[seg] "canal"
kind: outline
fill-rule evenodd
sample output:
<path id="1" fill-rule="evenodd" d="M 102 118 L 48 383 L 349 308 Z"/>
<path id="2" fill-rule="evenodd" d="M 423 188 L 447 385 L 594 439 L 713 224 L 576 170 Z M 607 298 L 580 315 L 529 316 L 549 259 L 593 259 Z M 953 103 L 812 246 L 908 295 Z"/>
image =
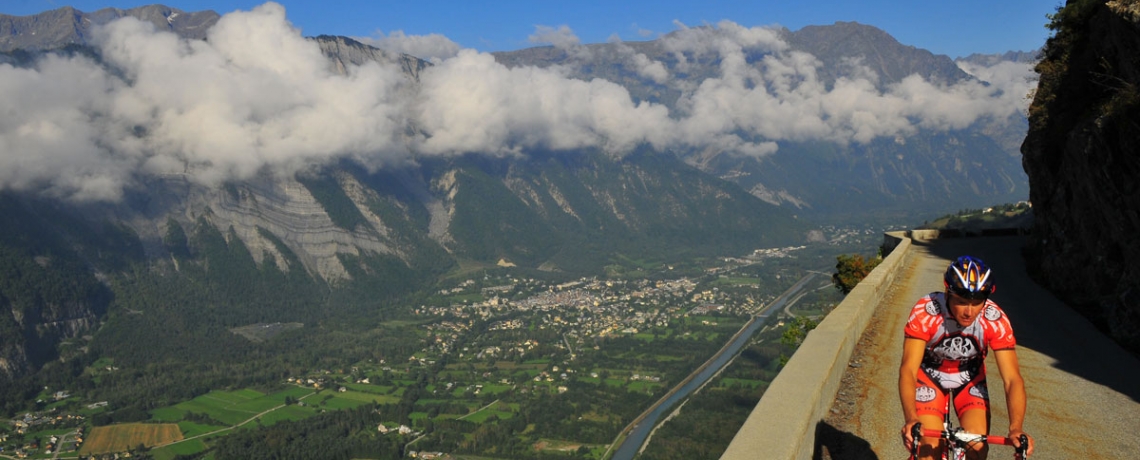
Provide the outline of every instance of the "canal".
<path id="1" fill-rule="evenodd" d="M 660 418 L 664 414 L 702 385 L 726 365 L 764 324 L 770 315 L 783 309 L 787 303 L 806 287 L 808 283 L 817 274 L 810 272 L 768 306 L 749 323 L 743 333 L 738 334 L 732 342 L 721 350 L 714 360 L 673 394 L 659 401 L 641 422 L 633 428 L 611 458 L 613 460 L 632 460 Z"/>

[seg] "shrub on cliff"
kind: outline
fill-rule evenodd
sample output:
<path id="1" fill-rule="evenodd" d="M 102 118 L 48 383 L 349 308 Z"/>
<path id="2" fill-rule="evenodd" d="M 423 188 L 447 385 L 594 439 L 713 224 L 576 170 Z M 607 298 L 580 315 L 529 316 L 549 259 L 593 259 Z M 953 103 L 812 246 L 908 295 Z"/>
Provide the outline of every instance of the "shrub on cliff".
<path id="1" fill-rule="evenodd" d="M 834 285 L 845 295 L 852 291 L 851 290 L 881 262 L 880 258 L 867 260 L 861 255 L 856 254 L 854 255 L 841 255 L 837 256 L 836 272 L 832 278 Z"/>

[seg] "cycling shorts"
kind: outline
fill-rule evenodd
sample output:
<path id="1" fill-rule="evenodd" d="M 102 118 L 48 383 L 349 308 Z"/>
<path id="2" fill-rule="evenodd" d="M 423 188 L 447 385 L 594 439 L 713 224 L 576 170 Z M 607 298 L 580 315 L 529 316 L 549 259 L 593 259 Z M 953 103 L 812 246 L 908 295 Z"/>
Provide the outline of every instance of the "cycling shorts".
<path id="1" fill-rule="evenodd" d="M 917 374 L 916 399 L 917 415 L 936 415 L 940 418 L 946 417 L 948 392 L 935 383 L 927 373 L 921 370 Z M 954 406 L 957 415 L 969 410 L 978 409 L 989 410 L 989 399 L 985 376 L 983 372 L 954 392 Z"/>

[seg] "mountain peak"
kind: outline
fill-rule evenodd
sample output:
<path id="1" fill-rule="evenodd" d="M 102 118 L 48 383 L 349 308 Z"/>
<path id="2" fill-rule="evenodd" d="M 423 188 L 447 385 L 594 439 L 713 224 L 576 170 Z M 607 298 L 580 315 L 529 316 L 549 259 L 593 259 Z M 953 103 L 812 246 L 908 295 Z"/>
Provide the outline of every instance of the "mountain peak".
<path id="1" fill-rule="evenodd" d="M 880 84 L 897 82 L 912 74 L 922 75 L 932 80 L 951 84 L 970 78 L 947 56 L 934 54 L 930 51 L 903 44 L 886 32 L 876 27 L 855 22 L 840 22 L 825 26 L 807 26 L 788 34 L 787 39 L 792 47 L 812 54 L 824 63 L 824 68 L 841 69 L 843 62 L 855 57 L 862 59 L 862 64 L 871 68 L 881 77 Z"/>
<path id="2" fill-rule="evenodd" d="M 0 52 L 9 52 L 19 49 L 34 51 L 55 49 L 74 44 L 86 44 L 91 28 L 124 17 L 133 17 L 152 24 L 160 30 L 170 30 L 185 38 L 204 39 L 208 29 L 220 19 L 220 14 L 209 10 L 189 13 L 163 5 L 154 4 L 130 9 L 104 8 L 92 13 L 87 13 L 68 6 L 29 16 L 15 16 L 0 14 Z"/>

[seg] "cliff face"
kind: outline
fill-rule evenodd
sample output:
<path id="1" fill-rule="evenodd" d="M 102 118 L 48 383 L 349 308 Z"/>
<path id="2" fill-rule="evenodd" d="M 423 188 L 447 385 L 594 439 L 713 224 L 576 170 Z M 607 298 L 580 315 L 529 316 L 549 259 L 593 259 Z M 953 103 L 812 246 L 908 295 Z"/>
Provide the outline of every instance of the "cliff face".
<path id="1" fill-rule="evenodd" d="M 1022 147 L 1023 165 L 1028 175 L 1035 218 L 1035 243 L 1030 254 L 1040 268 L 1039 279 L 1127 348 L 1140 354 L 1140 241 L 1135 237 L 1140 229 L 1140 125 L 1140 59 L 1135 50 L 1140 49 L 1140 0 L 1070 1 L 1058 13 L 1050 27 L 1055 31 L 1036 70 L 1042 75 L 1030 112 L 1028 135 Z"/>
<path id="2" fill-rule="evenodd" d="M 346 74 L 349 65 L 359 66 L 369 62 L 389 62 L 399 64 L 404 74 L 415 80 L 419 80 L 420 72 L 428 66 L 428 62 L 409 55 L 390 52 L 366 45 L 346 37 L 322 35 L 314 39 L 318 44 L 325 55 L 330 57 L 336 71 L 340 74 Z"/>
<path id="3" fill-rule="evenodd" d="M 327 281 L 348 278 L 347 273 L 338 258 L 338 254 L 360 255 L 360 250 L 388 254 L 394 251 L 384 232 L 385 226 L 379 217 L 367 211 L 364 197 L 357 197 L 352 204 L 361 207 L 368 223 L 350 230 L 338 227 L 307 188 L 292 177 L 262 177 L 221 189 L 211 189 L 191 184 L 177 178 L 167 178 L 151 186 L 148 190 L 152 200 L 142 212 L 117 212 L 116 218 L 129 223 L 142 239 L 151 256 L 161 256 L 160 239 L 166 233 L 168 219 L 174 219 L 189 228 L 200 218 L 204 218 L 211 224 L 222 231 L 232 230 L 249 249 L 255 260 L 260 264 L 265 254 L 273 255 L 280 271 L 300 269 Z M 264 236 L 264 232 L 274 235 L 298 256 L 304 267 L 291 267 L 275 245 Z M 350 189 L 355 183 L 349 175 L 343 175 L 342 186 Z"/>
<path id="4" fill-rule="evenodd" d="M 3 315 L 11 314 L 21 333 L 19 337 L 15 337 L 6 344 L 0 344 L 0 376 L 18 376 L 29 370 L 37 368 L 47 361 L 61 356 L 55 345 L 62 341 L 77 338 L 94 330 L 98 323 L 98 317 L 106 307 L 95 304 L 106 301 L 101 299 L 71 299 L 65 303 L 59 304 L 35 305 L 24 311 L 14 308 L 0 311 Z"/>
<path id="5" fill-rule="evenodd" d="M 82 12 L 71 7 L 65 7 L 32 16 L 13 16 L 0 14 L 0 51 L 6 52 L 18 49 L 35 51 L 59 48 L 68 44 L 85 44 L 93 26 L 102 25 L 123 17 L 132 17 L 152 24 L 159 30 L 168 30 L 187 38 L 204 39 L 206 31 L 221 18 L 216 12 L 208 11 L 187 13 L 180 10 L 159 5 L 151 5 L 126 10 L 107 8 L 91 13 Z"/>
<path id="6" fill-rule="evenodd" d="M 108 307 L 111 297 L 109 289 L 103 284 L 99 270 L 116 266 L 115 260 L 99 256 L 124 249 L 106 245 L 93 245 L 90 236 L 114 238 L 107 228 L 97 225 L 85 228 L 59 216 L 53 207 L 38 200 L 23 200 L 10 193 L 0 193 L 0 281 L 0 378 L 19 376 L 57 358 L 63 358 L 84 345 L 85 340 L 75 340 L 69 350 L 56 349 L 61 341 L 81 338 L 95 329 Z"/>

